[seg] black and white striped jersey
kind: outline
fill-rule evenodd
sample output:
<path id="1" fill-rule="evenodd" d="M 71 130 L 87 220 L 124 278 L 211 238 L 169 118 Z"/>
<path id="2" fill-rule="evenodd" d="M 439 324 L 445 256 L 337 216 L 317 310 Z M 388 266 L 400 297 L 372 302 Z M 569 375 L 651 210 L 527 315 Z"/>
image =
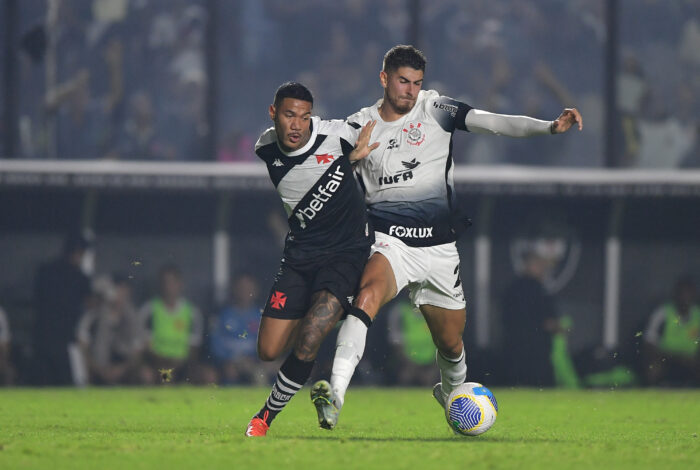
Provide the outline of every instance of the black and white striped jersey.
<path id="1" fill-rule="evenodd" d="M 311 138 L 305 146 L 293 152 L 285 152 L 279 147 L 275 128 L 268 128 L 260 137 L 255 147 L 256 154 L 265 162 L 272 182 L 281 198 L 288 217 L 289 231 L 285 245 L 285 260 L 305 262 L 314 260 L 341 251 L 367 247 L 373 242 L 373 234 L 368 226 L 365 205 L 348 158 L 360 131 L 341 120 L 323 120 L 314 116 L 311 121 Z"/>
<path id="2" fill-rule="evenodd" d="M 453 183 L 452 135 L 456 129 L 466 130 L 465 116 L 472 109 L 469 105 L 440 95 L 434 90 L 422 90 L 419 94 L 413 109 L 403 117 L 393 122 L 384 122 L 377 111 L 382 99 L 370 107 L 364 108 L 348 118 L 348 122 L 358 128 L 370 121 L 378 120 L 371 137 L 371 142 L 380 142 L 380 146 L 357 164 L 356 170 L 364 190 L 369 212 L 369 218 L 375 230 L 399 238 L 409 246 L 432 246 L 451 242 L 456 239 L 454 220 L 456 216 Z"/>

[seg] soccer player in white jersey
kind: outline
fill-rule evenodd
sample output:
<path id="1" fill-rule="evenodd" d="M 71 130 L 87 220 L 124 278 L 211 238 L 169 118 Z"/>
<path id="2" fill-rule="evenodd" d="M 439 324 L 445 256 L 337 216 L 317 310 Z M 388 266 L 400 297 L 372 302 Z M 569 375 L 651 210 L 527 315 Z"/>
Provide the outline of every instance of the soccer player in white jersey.
<path id="1" fill-rule="evenodd" d="M 460 261 L 455 242 L 459 225 L 454 208 L 452 136 L 455 130 L 519 137 L 564 133 L 576 124 L 582 130 L 582 117 L 576 109 L 565 109 L 555 121 L 544 121 L 524 116 L 500 115 L 473 108 L 469 105 L 443 96 L 433 90 L 421 90 L 426 62 L 423 53 L 412 46 L 398 45 L 385 54 L 380 80 L 384 93 L 383 98 L 349 117 L 347 122 L 357 128 L 377 120 L 371 139 L 380 143 L 379 147 L 356 164 L 356 172 L 364 191 L 370 220 L 374 226 L 376 239 L 360 282 L 360 289 L 348 317 L 339 331 L 330 384 L 321 380 L 312 387 L 312 400 L 316 406 L 321 428 L 334 429 L 352 375 L 363 354 L 367 330 L 381 307 L 395 297 L 403 288 L 408 287 L 411 300 L 421 311 L 432 334 L 441 380 L 433 389 L 433 395 L 442 406 L 452 389 L 466 381 L 467 368 L 462 338 L 466 319 L 465 299 L 459 273 Z"/>
<path id="2" fill-rule="evenodd" d="M 268 112 L 275 125 L 263 133 L 255 146 L 256 154 L 266 163 L 269 175 L 282 201 L 288 216 L 289 227 L 280 268 L 276 276 L 263 312 L 258 334 L 258 355 L 262 360 L 273 361 L 291 349 L 280 369 L 271 392 L 260 411 L 252 418 L 245 432 L 247 436 L 265 436 L 274 418 L 302 387 L 310 375 L 321 342 L 350 306 L 370 251 L 373 235 L 368 226 L 365 206 L 350 163 L 365 156 L 378 145 L 367 145 L 374 124 L 370 123 L 360 131 L 341 120 L 327 121 L 311 115 L 313 97 L 307 88 L 298 83 L 289 82 L 279 87 Z"/>

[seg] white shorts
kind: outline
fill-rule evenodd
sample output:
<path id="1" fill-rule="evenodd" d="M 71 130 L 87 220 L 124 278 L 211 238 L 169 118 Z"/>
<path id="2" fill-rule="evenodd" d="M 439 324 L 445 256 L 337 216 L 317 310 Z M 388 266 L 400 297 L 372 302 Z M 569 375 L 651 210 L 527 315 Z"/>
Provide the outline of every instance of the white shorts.
<path id="1" fill-rule="evenodd" d="M 372 247 L 371 254 L 380 253 L 388 259 L 394 274 L 398 293 L 408 285 L 410 299 L 416 306 L 427 305 L 456 310 L 465 308 L 466 304 L 461 279 L 459 275 L 459 269 L 460 261 L 455 242 L 429 247 L 410 247 L 397 238 L 380 232 L 375 232 L 375 242 Z"/>

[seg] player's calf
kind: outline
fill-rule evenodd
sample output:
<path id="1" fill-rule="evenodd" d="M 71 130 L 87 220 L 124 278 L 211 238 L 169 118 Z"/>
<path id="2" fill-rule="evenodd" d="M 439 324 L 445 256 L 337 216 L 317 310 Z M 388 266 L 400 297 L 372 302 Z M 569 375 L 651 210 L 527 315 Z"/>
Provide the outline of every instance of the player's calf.
<path id="1" fill-rule="evenodd" d="M 322 341 L 335 325 L 342 315 L 343 309 L 340 303 L 332 294 L 325 290 L 313 295 L 313 305 L 300 324 L 294 349 L 289 355 L 281 367 L 269 396 L 264 405 L 251 421 L 246 431 L 247 436 L 264 436 L 275 417 L 283 410 L 286 405 L 303 386 L 310 376 L 318 350 Z"/>
<path id="2" fill-rule="evenodd" d="M 295 353 L 301 360 L 308 361 L 314 361 L 323 340 L 334 327 L 341 318 L 343 311 L 343 307 L 337 298 L 325 289 L 313 295 L 313 304 L 309 312 L 300 325 L 298 335 L 294 349 Z"/>

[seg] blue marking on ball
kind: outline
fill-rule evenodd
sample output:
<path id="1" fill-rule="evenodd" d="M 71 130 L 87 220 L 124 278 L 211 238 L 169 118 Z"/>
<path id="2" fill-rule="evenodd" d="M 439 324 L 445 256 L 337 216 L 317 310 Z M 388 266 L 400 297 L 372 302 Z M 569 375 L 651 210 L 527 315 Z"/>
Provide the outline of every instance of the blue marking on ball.
<path id="1" fill-rule="evenodd" d="M 487 388 L 483 386 L 479 387 L 475 387 L 473 390 L 474 395 L 482 395 L 487 396 L 487 397 L 490 401 L 494 407 L 497 413 L 498 411 L 498 405 L 495 397 L 491 391 Z"/>
<path id="2" fill-rule="evenodd" d="M 476 426 L 481 420 L 481 408 L 472 400 L 465 397 L 458 397 L 451 402 L 449 412 L 450 423 L 451 421 L 458 432 L 465 432 Z"/>

